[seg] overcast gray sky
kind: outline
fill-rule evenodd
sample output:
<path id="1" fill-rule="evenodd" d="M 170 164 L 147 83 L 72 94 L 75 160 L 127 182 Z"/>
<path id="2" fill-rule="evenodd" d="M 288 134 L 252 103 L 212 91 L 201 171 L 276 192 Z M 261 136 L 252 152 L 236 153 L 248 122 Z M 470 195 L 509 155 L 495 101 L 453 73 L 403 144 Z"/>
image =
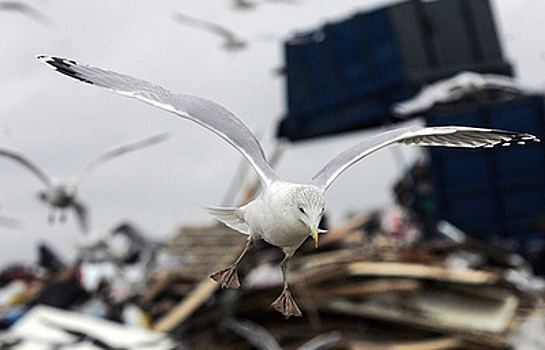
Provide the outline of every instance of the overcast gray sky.
<path id="1" fill-rule="evenodd" d="M 78 83 L 53 72 L 35 59 L 36 54 L 59 55 L 145 79 L 177 92 L 201 96 L 219 102 L 238 115 L 253 129 L 262 131 L 265 151 L 271 152 L 274 147 L 274 132 L 277 122 L 286 111 L 284 79 L 272 75 L 272 70 L 283 65 L 282 39 L 299 30 L 310 29 L 347 16 L 356 11 L 397 1 L 373 0 L 301 0 L 300 5 L 264 4 L 251 11 L 234 11 L 229 0 L 142 1 L 126 0 L 61 1 L 47 0 L 28 0 L 29 4 L 48 15 L 54 22 L 48 26 L 16 13 L 0 12 L 0 143 L 21 150 L 53 176 L 71 176 L 86 163 L 114 145 L 170 130 L 172 137 L 162 144 L 116 159 L 89 176 L 80 188 L 79 196 L 91 208 L 91 229 L 105 232 L 123 219 L 131 220 L 151 234 L 168 238 L 179 225 L 212 222 L 199 205 L 219 205 L 241 159 L 239 153 L 214 134 L 188 121 L 128 98 Z M 0 214 L 15 217 L 25 222 L 22 230 L 0 229 L 2 237 L 0 264 L 21 260 L 34 261 L 37 241 L 44 240 L 66 256 L 72 256 L 80 231 L 71 212 L 66 225 L 47 225 L 48 208 L 36 200 L 35 193 L 43 187 L 35 176 L 13 162 L 0 159 Z M 539 0 L 492 0 L 504 51 L 522 81 L 532 86 L 543 86 L 545 66 L 545 31 L 542 21 L 545 3 Z M 368 210 L 393 204 L 390 188 L 402 169 L 388 149 L 361 162 L 342 175 L 327 193 L 327 211 L 333 223 L 339 223 L 348 211 Z M 294 181 L 306 181 L 334 155 L 367 136 L 368 131 L 291 145 L 277 168 L 281 175 Z M 250 41 L 246 51 L 229 54 L 221 49 L 221 40 L 208 33 L 181 25 L 172 20 L 173 10 L 222 23 Z M 276 42 L 262 42 L 255 39 L 265 35 L 278 37 Z M 403 152 L 411 160 L 419 154 L 414 150 Z"/>

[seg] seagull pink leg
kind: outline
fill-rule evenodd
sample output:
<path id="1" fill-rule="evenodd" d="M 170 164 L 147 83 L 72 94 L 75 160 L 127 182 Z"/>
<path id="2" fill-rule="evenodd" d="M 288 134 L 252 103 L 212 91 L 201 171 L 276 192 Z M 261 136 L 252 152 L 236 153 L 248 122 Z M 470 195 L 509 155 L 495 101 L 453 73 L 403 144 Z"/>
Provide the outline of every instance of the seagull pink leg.
<path id="1" fill-rule="evenodd" d="M 271 305 L 274 309 L 280 312 L 287 318 L 291 316 L 297 316 L 301 317 L 302 313 L 295 302 L 290 292 L 288 283 L 287 274 L 288 262 L 291 256 L 286 254 L 286 257 L 282 260 L 281 265 L 284 284 L 282 293 Z"/>
<path id="2" fill-rule="evenodd" d="M 222 288 L 231 288 L 236 289 L 240 288 L 240 284 L 237 272 L 236 270 L 240 262 L 253 244 L 253 240 L 249 239 L 246 244 L 243 251 L 239 256 L 234 263 L 223 269 L 211 275 L 210 277 L 221 285 Z"/>
<path id="3" fill-rule="evenodd" d="M 48 224 L 50 225 L 54 225 L 56 221 L 56 212 L 55 208 L 51 206 L 49 210 L 48 219 Z"/>

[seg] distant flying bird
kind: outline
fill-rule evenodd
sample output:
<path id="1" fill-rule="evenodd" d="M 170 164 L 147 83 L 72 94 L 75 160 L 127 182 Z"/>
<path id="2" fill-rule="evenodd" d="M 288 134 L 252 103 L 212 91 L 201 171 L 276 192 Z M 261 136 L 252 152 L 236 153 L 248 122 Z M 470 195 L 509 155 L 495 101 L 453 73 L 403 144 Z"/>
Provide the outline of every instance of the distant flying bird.
<path id="1" fill-rule="evenodd" d="M 523 85 L 512 78 L 500 75 L 490 74 L 480 74 L 472 72 L 462 72 L 453 77 L 436 82 L 425 87 L 415 96 L 411 99 L 394 104 L 392 111 L 394 115 L 402 117 L 426 112 L 437 104 L 453 102 L 482 90 L 499 90 L 513 93 L 526 94 L 531 94 L 538 93 L 538 90 Z"/>
<path id="2" fill-rule="evenodd" d="M 21 220 L 8 216 L 1 214 L 0 215 L 0 228 L 6 228 L 15 230 L 19 230 L 23 227 L 23 223 Z M 2 208 L 0 205 L 0 212 Z"/>
<path id="3" fill-rule="evenodd" d="M 224 39 L 224 47 L 226 50 L 233 51 L 244 49 L 246 47 L 247 43 L 233 32 L 225 27 L 218 24 L 189 16 L 186 15 L 179 12 L 175 12 L 173 18 L 179 23 L 190 26 L 202 29 L 217 35 Z"/>
<path id="4" fill-rule="evenodd" d="M 387 146 L 396 144 L 477 148 L 492 147 L 499 145 L 522 144 L 529 141 L 539 141 L 534 135 L 507 131 L 459 126 L 402 128 L 388 131 L 371 137 L 339 154 L 314 175 L 310 183 L 302 184 L 285 181 L 276 174 L 267 161 L 260 143 L 248 127 L 235 115 L 217 103 L 199 97 L 177 94 L 145 81 L 121 74 L 58 57 L 38 56 L 41 61 L 63 74 L 88 84 L 104 88 L 123 95 L 132 97 L 200 124 L 220 136 L 240 152 L 252 166 L 258 175 L 262 184 L 262 191 L 255 199 L 240 207 L 206 208 L 209 213 L 228 226 L 248 236 L 247 242 L 242 253 L 231 265 L 210 276 L 224 287 L 239 288 L 240 284 L 236 270 L 238 265 L 255 241 L 261 239 L 283 249 L 284 255 L 281 265 L 284 284 L 282 294 L 271 306 L 288 317 L 302 315 L 291 295 L 288 283 L 288 261 L 310 235 L 318 247 L 319 225 L 324 212 L 324 193 L 341 173 L 361 159 Z"/>
<path id="5" fill-rule="evenodd" d="M 49 223 L 55 223 L 55 209 L 61 209 L 60 220 L 63 223 L 66 219 L 65 209 L 70 208 L 74 209 L 84 232 L 88 231 L 86 206 L 76 198 L 77 187 L 84 179 L 88 175 L 106 162 L 124 154 L 144 148 L 163 141 L 168 137 L 168 134 L 164 133 L 135 142 L 115 147 L 106 152 L 99 157 L 82 168 L 77 175 L 71 178 L 57 179 L 51 177 L 36 164 L 20 152 L 16 150 L 6 148 L 0 146 L 0 156 L 6 157 L 19 163 L 24 166 L 38 177 L 46 185 L 46 190 L 39 192 L 38 198 L 50 206 L 51 210 L 49 217 Z"/>
<path id="6" fill-rule="evenodd" d="M 254 9 L 258 4 L 257 2 L 249 0 L 230 0 L 232 3 L 234 9 L 237 10 L 247 10 Z M 272 3 L 295 4 L 299 1 L 297 0 L 268 0 L 264 1 L 261 1 L 261 3 L 265 2 Z"/>
<path id="7" fill-rule="evenodd" d="M 234 9 L 239 10 L 246 10 L 255 8 L 256 4 L 254 2 L 246 0 L 230 0 L 232 3 Z"/>
<path id="8" fill-rule="evenodd" d="M 9 216 L 1 215 L 0 213 L 0 227 L 7 228 L 15 230 L 20 230 L 23 225 L 21 220 Z"/>
<path id="9" fill-rule="evenodd" d="M 44 24 L 48 25 L 52 23 L 51 19 L 48 16 L 41 12 L 22 2 L 16 1 L 0 1 L 0 11 L 10 11 L 19 12 L 35 20 Z"/>

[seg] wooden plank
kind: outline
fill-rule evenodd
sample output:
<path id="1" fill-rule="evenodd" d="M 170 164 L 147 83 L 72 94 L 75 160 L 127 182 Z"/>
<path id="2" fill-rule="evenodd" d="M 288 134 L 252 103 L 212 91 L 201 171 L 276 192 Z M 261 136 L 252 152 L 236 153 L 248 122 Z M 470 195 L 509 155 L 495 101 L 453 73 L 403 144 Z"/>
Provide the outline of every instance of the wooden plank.
<path id="1" fill-rule="evenodd" d="M 337 243 L 346 239 L 346 235 L 350 234 L 351 232 L 356 231 L 361 231 L 362 226 L 372 218 L 373 213 L 364 212 L 354 216 L 334 227 L 328 230 L 327 234 L 322 235 L 320 238 L 320 245 L 323 246 L 328 246 L 326 245 Z M 364 235 L 360 232 L 357 234 Z"/>
<path id="2" fill-rule="evenodd" d="M 365 248 L 359 249 L 346 249 L 317 253 L 302 257 L 295 257 L 290 265 L 293 266 L 292 271 L 296 271 L 304 274 L 309 273 L 314 273 L 314 271 L 308 271 L 315 269 L 322 269 L 328 265 L 338 266 L 344 264 L 362 260 L 368 260 L 376 255 L 376 253 L 370 249 Z"/>
<path id="3" fill-rule="evenodd" d="M 219 284 L 210 278 L 207 278 L 201 282 L 197 286 L 188 296 L 175 306 L 173 310 L 158 320 L 151 329 L 161 332 L 169 332 L 183 322 L 196 310 L 219 288 Z"/>
<path id="4" fill-rule="evenodd" d="M 354 302 L 340 299 L 333 299 L 326 305 L 322 306 L 324 309 L 346 315 L 352 315 L 377 319 L 398 324 L 402 324 L 421 329 L 448 334 L 452 334 L 463 339 L 473 343 L 482 344 L 498 349 L 503 348 L 508 344 L 509 340 L 504 334 L 496 334 L 488 332 L 478 331 L 466 328 L 454 327 L 444 324 L 435 319 L 429 319 L 424 316 L 399 309 L 390 309 L 380 306 Z"/>
<path id="5" fill-rule="evenodd" d="M 348 348 L 351 350 L 441 350 L 460 349 L 465 348 L 465 342 L 460 339 L 452 337 L 444 337 L 439 339 L 425 340 L 408 342 L 386 345 L 382 345 L 375 343 L 353 341 L 348 344 Z"/>
<path id="6" fill-rule="evenodd" d="M 496 274 L 491 272 L 474 270 L 460 270 L 452 269 L 447 267 L 421 264 L 393 262 L 356 262 L 348 265 L 347 269 L 351 275 L 380 276 L 389 276 L 415 278 L 429 279 L 470 284 L 490 284 L 498 281 L 500 277 Z"/>
<path id="7" fill-rule="evenodd" d="M 312 294 L 314 298 L 329 298 L 333 296 L 338 297 L 347 297 L 362 296 L 379 293 L 391 292 L 413 292 L 421 287 L 421 281 L 410 279 L 385 279 L 383 280 L 377 280 L 346 284 L 337 284 L 330 286 L 322 286 L 319 288 L 313 289 Z"/>

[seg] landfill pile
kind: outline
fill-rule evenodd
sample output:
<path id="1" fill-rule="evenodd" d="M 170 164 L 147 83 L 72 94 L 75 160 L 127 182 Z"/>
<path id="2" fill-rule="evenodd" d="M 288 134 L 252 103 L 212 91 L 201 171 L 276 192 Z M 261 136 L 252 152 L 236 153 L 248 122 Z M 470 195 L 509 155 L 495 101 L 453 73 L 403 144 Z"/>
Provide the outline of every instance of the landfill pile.
<path id="1" fill-rule="evenodd" d="M 544 280 L 533 273 L 529 264 L 521 256 L 507 253 L 469 238 L 444 221 L 439 227 L 439 234 L 432 237 L 423 235 L 406 208 L 396 207 L 385 210 L 355 215 L 321 236 L 318 250 L 308 241 L 292 260 L 290 284 L 304 316 L 285 318 L 269 306 L 282 289 L 282 277 L 278 263 L 282 257 L 281 251 L 263 242 L 255 246 L 240 266 L 241 290 L 223 289 L 208 276 L 240 254 L 246 238 L 222 225 L 185 226 L 168 242 L 158 245 L 149 244 L 133 225 L 123 224 L 112 231 L 127 237 L 124 249 L 116 248 L 111 240 L 96 240 L 86 248 L 76 264 L 66 264 L 44 245 L 40 247 L 41 267 L 11 266 L 2 272 L 2 316 L 4 332 L 0 338 L 3 347 L 38 349 L 37 345 L 49 341 L 49 345 L 63 343 L 63 348 L 103 342 L 112 348 L 145 349 L 158 340 L 168 342 L 153 344 L 159 349 L 516 349 L 542 349 L 545 345 Z M 126 337 L 94 330 L 113 322 L 129 333 L 139 329 L 152 337 L 121 346 Z M 177 258 L 176 263 L 164 264 L 156 258 L 166 251 Z M 160 249 L 151 263 L 146 249 Z M 83 321 L 64 321 L 63 311 L 69 319 L 83 317 Z M 35 329 L 31 337 L 20 329 Z"/>
<path id="2" fill-rule="evenodd" d="M 240 290 L 221 289 L 207 275 L 235 257 L 243 247 L 244 241 L 237 233 L 222 226 L 182 229 L 172 245 L 201 258 L 200 263 L 194 260 L 188 270 L 158 276 L 140 305 L 155 317 L 154 329 L 168 332 L 186 341 L 189 348 L 242 349 L 308 349 L 312 348 L 337 349 L 541 349 L 545 341 L 543 335 L 543 280 L 533 274 L 528 264 L 519 255 L 510 255 L 468 238 L 459 243 L 444 236 L 423 239 L 402 208 L 395 208 L 387 211 L 357 215 L 331 230 L 320 238 L 322 246 L 317 250 L 308 241 L 293 260 L 290 284 L 303 313 L 303 318 L 285 318 L 271 308 L 270 304 L 281 291 L 280 250 L 263 243 L 255 248 L 240 267 L 242 286 Z M 520 339 L 525 331 L 537 335 L 532 347 L 522 347 Z M 442 230 L 449 236 L 456 229 L 443 222 Z M 218 241 L 225 242 L 224 249 L 219 248 Z"/>

